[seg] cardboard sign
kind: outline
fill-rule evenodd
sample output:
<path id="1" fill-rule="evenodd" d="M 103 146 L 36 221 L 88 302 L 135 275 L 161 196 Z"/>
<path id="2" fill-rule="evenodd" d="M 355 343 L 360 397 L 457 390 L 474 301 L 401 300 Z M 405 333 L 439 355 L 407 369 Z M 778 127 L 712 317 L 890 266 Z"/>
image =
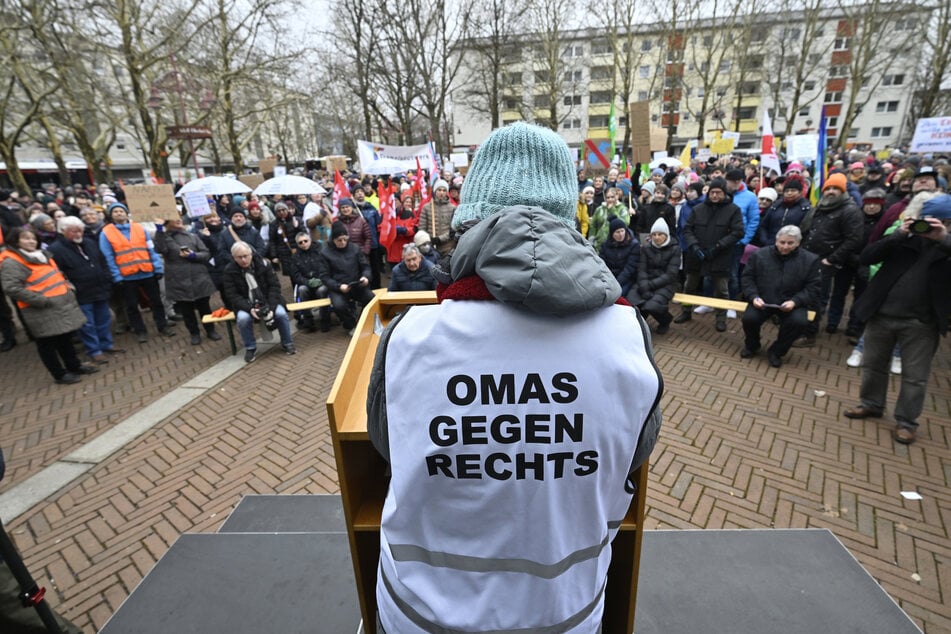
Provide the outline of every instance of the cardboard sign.
<path id="1" fill-rule="evenodd" d="M 145 222 L 158 218 L 169 220 L 181 218 L 177 207 L 173 191 L 173 187 L 170 183 L 160 185 L 131 185 L 125 187 L 127 205 L 135 220 Z"/>
<path id="2" fill-rule="evenodd" d="M 267 158 L 259 160 L 259 170 L 262 175 L 266 178 L 271 178 L 274 174 L 274 169 L 277 163 L 276 159 L 272 158 Z"/>
<path id="3" fill-rule="evenodd" d="M 342 172 L 347 170 L 347 161 L 348 157 L 343 155 L 329 155 L 320 159 L 325 161 L 327 171 L 337 170 Z"/>
<path id="4" fill-rule="evenodd" d="M 263 175 L 259 173 L 250 174 L 240 175 L 238 178 L 241 182 L 249 187 L 253 190 L 263 183 L 265 179 Z"/>
<path id="5" fill-rule="evenodd" d="M 629 107 L 630 114 L 628 123 L 631 133 L 631 162 L 644 164 L 649 163 L 651 159 L 652 137 L 650 122 L 650 102 L 646 101 L 630 102 Z"/>

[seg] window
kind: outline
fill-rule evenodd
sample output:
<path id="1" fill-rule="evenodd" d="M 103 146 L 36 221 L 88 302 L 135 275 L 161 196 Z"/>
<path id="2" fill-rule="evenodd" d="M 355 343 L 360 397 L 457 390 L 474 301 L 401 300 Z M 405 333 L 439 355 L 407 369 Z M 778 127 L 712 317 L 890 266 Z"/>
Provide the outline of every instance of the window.
<path id="1" fill-rule="evenodd" d="M 577 118 L 572 119 L 566 119 L 562 125 L 562 129 L 581 129 L 581 120 Z"/>
<path id="2" fill-rule="evenodd" d="M 815 38 L 822 38 L 824 35 L 824 27 L 819 26 L 815 30 Z"/>
<path id="3" fill-rule="evenodd" d="M 797 114 L 800 116 L 809 116 L 810 112 L 810 108 L 808 107 L 804 107 L 799 110 Z"/>
<path id="4" fill-rule="evenodd" d="M 705 35 L 702 40 L 702 44 L 704 48 L 709 48 L 713 46 L 713 43 L 714 39 L 712 35 Z"/>
<path id="5" fill-rule="evenodd" d="M 876 113 L 897 112 L 899 104 L 899 101 L 882 101 L 876 103 Z"/>
<path id="6" fill-rule="evenodd" d="M 664 88 L 672 89 L 678 86 L 680 82 L 680 78 L 676 77 L 666 77 L 664 80 Z"/>
<path id="7" fill-rule="evenodd" d="M 582 71 L 578 70 L 573 71 L 569 71 L 565 72 L 564 77 L 564 81 L 567 83 L 578 82 L 582 82 Z"/>
<path id="8" fill-rule="evenodd" d="M 809 80 L 804 83 L 803 87 L 805 92 L 810 92 L 816 89 L 816 82 L 813 80 Z"/>
<path id="9" fill-rule="evenodd" d="M 821 60 L 821 54 L 817 53 L 812 53 L 808 55 L 808 63 L 813 66 L 818 65 Z"/>
<path id="10" fill-rule="evenodd" d="M 520 85 L 522 82 L 522 72 L 513 72 L 511 73 L 505 73 L 505 82 L 509 85 Z"/>
<path id="11" fill-rule="evenodd" d="M 514 119 L 503 119 L 502 124 L 503 122 L 503 126 L 507 126 L 519 121 L 520 119 L 516 118 Z"/>
<path id="12" fill-rule="evenodd" d="M 589 101 L 592 104 L 602 104 L 611 102 L 611 91 L 591 91 Z"/>
<path id="13" fill-rule="evenodd" d="M 787 28 L 789 27 L 783 29 L 782 34 L 783 39 L 798 40 L 801 36 L 801 28 Z"/>
<path id="14" fill-rule="evenodd" d="M 904 80 L 904 74 L 886 74 L 882 81 L 882 86 L 898 86 L 903 84 Z"/>
<path id="15" fill-rule="evenodd" d="M 550 96 L 546 94 L 541 95 L 534 95 L 534 106 L 537 108 L 546 108 L 550 107 L 551 101 Z"/>
<path id="16" fill-rule="evenodd" d="M 918 25 L 918 21 L 914 18 L 906 18 L 902 19 L 900 18 L 894 21 L 894 26 L 895 30 L 910 30 L 912 31 L 916 29 Z"/>
<path id="17" fill-rule="evenodd" d="M 606 66 L 594 66 L 590 68 L 591 80 L 602 80 L 613 79 L 614 75 L 614 68 L 611 66 L 604 65 Z"/>
<path id="18" fill-rule="evenodd" d="M 762 68 L 764 61 L 764 55 L 749 55 L 746 60 L 746 67 L 750 69 L 757 69 Z"/>
<path id="19" fill-rule="evenodd" d="M 564 57 L 582 57 L 584 49 L 583 50 L 583 45 L 579 44 L 574 45 L 570 45 L 565 48 Z"/>
<path id="20" fill-rule="evenodd" d="M 682 120 L 685 121 L 689 121 L 690 119 L 690 115 L 688 112 L 684 112 L 683 114 L 682 112 Z"/>
<path id="21" fill-rule="evenodd" d="M 617 119 L 617 127 L 626 127 L 627 125 L 627 118 L 626 116 L 622 116 Z"/>
<path id="22" fill-rule="evenodd" d="M 689 62 L 687 65 L 687 70 L 690 71 L 694 71 L 696 67 L 694 63 L 693 62 Z"/>
<path id="23" fill-rule="evenodd" d="M 720 72 L 727 72 L 731 69 L 732 61 L 728 59 L 723 59 L 725 60 L 721 60 L 719 67 Z"/>
<path id="24" fill-rule="evenodd" d="M 848 133 L 848 138 L 857 138 L 859 135 L 859 128 L 855 127 L 851 127 Z"/>
<path id="25" fill-rule="evenodd" d="M 726 96 L 727 92 L 727 89 L 722 87 L 716 89 L 716 96 L 718 97 L 722 97 Z"/>
<path id="26" fill-rule="evenodd" d="M 588 127 L 591 128 L 607 128 L 609 125 L 609 119 L 608 115 L 598 115 L 594 116 L 589 116 Z"/>
<path id="27" fill-rule="evenodd" d="M 830 116 L 832 117 L 827 117 L 827 121 L 826 122 L 827 128 L 837 128 L 838 126 L 838 117 L 836 116 Z"/>
<path id="28" fill-rule="evenodd" d="M 700 67 L 700 72 L 703 73 L 707 73 L 709 70 L 709 62 L 701 62 Z"/>
<path id="29" fill-rule="evenodd" d="M 535 83 L 548 83 L 550 79 L 550 75 L 549 71 L 545 70 L 541 70 L 539 71 L 534 71 L 534 77 Z"/>
<path id="30" fill-rule="evenodd" d="M 749 107 L 743 107 L 739 108 L 736 112 L 737 119 L 743 120 L 756 118 L 756 108 L 754 105 Z"/>
<path id="31" fill-rule="evenodd" d="M 888 137 L 892 135 L 892 127 L 872 127 L 871 137 L 875 138 Z"/>
<path id="32" fill-rule="evenodd" d="M 656 123 L 659 119 L 659 115 L 655 114 L 654 114 L 652 115 L 651 116 L 651 121 Z"/>
<path id="33" fill-rule="evenodd" d="M 784 92 L 788 92 L 791 91 L 792 87 L 792 82 L 790 81 L 782 81 L 780 85 L 780 90 Z"/>
<path id="34" fill-rule="evenodd" d="M 696 90 L 696 97 L 699 98 L 703 98 L 705 94 L 705 90 L 703 86 L 699 86 Z"/>
<path id="35" fill-rule="evenodd" d="M 563 101 L 564 105 L 570 106 L 573 105 L 580 105 L 582 102 L 582 95 L 569 95 L 564 97 Z"/>
<path id="36" fill-rule="evenodd" d="M 744 95 L 755 95 L 759 94 L 760 88 L 759 82 L 749 81 L 743 83 L 741 87 L 741 93 Z"/>
<path id="37" fill-rule="evenodd" d="M 824 99 L 824 103 L 828 104 L 833 103 L 842 103 L 842 91 L 836 91 L 834 92 L 829 92 L 825 93 Z"/>
<path id="38" fill-rule="evenodd" d="M 836 38 L 834 42 L 833 50 L 838 51 L 842 51 L 849 50 L 850 46 L 850 38 Z"/>
<path id="39" fill-rule="evenodd" d="M 643 65 L 639 67 L 639 78 L 645 79 L 650 77 L 651 69 L 650 65 Z"/>
<path id="40" fill-rule="evenodd" d="M 769 33 L 769 28 L 757 28 L 753 30 L 750 36 L 750 42 L 762 42 L 768 37 Z"/>
<path id="41" fill-rule="evenodd" d="M 645 91 L 641 90 L 643 91 L 638 91 L 637 98 L 638 101 L 648 101 L 649 99 L 649 95 L 648 91 Z"/>
<path id="42" fill-rule="evenodd" d="M 515 110 L 518 106 L 516 98 L 506 98 L 504 101 L 504 105 L 505 109 L 510 110 Z"/>
<path id="43" fill-rule="evenodd" d="M 641 51 L 643 52 L 647 52 L 651 50 L 652 46 L 652 41 L 650 40 L 644 40 L 642 43 L 641 47 Z"/>
<path id="44" fill-rule="evenodd" d="M 829 77 L 847 77 L 849 74 L 849 67 L 846 65 L 840 65 L 836 66 L 831 66 L 829 70 Z"/>
<path id="45" fill-rule="evenodd" d="M 591 55 L 602 55 L 609 54 L 613 52 L 613 46 L 609 43 L 598 43 L 592 45 Z"/>

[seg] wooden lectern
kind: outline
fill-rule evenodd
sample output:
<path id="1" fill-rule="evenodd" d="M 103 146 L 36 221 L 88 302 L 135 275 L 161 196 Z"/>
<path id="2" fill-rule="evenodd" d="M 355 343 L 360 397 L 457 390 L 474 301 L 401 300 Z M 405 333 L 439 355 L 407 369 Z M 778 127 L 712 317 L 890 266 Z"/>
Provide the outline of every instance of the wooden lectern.
<path id="1" fill-rule="evenodd" d="M 387 489 L 386 464 L 369 441 L 366 424 L 366 395 L 379 335 L 377 328 L 386 326 L 392 317 L 411 305 L 438 303 L 434 292 L 381 293 L 364 310 L 328 398 L 327 406 L 339 481 L 364 629 L 367 634 L 376 634 L 376 585 L 380 546 L 379 535 L 383 505 Z M 636 473 L 637 490 L 627 514 L 615 539 L 605 595 L 603 634 L 631 634 L 633 629 L 647 484 L 648 464 L 644 463 Z"/>

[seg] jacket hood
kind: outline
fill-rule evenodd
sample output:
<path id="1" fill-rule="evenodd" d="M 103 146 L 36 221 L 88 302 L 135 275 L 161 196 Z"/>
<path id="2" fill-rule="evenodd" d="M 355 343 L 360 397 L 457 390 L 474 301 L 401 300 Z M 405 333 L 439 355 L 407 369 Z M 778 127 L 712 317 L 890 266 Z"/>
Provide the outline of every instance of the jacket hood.
<path id="1" fill-rule="evenodd" d="M 500 302 L 535 313 L 551 315 L 570 315 L 611 305 L 620 297 L 621 289 L 614 276 L 592 247 L 576 231 L 540 207 L 512 206 L 501 210 L 478 223 L 462 235 L 452 256 L 452 279 L 457 280 L 474 274 L 483 280 L 492 296 Z"/>

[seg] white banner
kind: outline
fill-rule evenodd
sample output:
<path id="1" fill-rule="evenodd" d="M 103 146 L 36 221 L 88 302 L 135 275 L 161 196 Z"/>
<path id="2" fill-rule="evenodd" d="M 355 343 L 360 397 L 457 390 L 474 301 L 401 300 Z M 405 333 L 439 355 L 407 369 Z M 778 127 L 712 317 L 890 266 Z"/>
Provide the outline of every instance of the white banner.
<path id="1" fill-rule="evenodd" d="M 918 119 L 913 139 L 909 150 L 914 153 L 943 152 L 951 151 L 951 117 L 940 117 L 934 118 Z"/>
<path id="2" fill-rule="evenodd" d="M 816 161 L 818 154 L 818 146 L 819 138 L 817 134 L 807 134 L 805 135 L 791 135 L 786 139 L 787 150 L 786 154 L 789 161 Z"/>
<path id="3" fill-rule="evenodd" d="M 431 175 L 439 171 L 434 163 L 427 144 L 411 146 L 397 146 L 376 144 L 358 139 L 358 156 L 361 167 L 369 165 L 378 159 L 385 158 L 401 161 L 407 171 L 416 169 L 416 159 L 418 158 L 421 167 L 429 170 Z"/>

